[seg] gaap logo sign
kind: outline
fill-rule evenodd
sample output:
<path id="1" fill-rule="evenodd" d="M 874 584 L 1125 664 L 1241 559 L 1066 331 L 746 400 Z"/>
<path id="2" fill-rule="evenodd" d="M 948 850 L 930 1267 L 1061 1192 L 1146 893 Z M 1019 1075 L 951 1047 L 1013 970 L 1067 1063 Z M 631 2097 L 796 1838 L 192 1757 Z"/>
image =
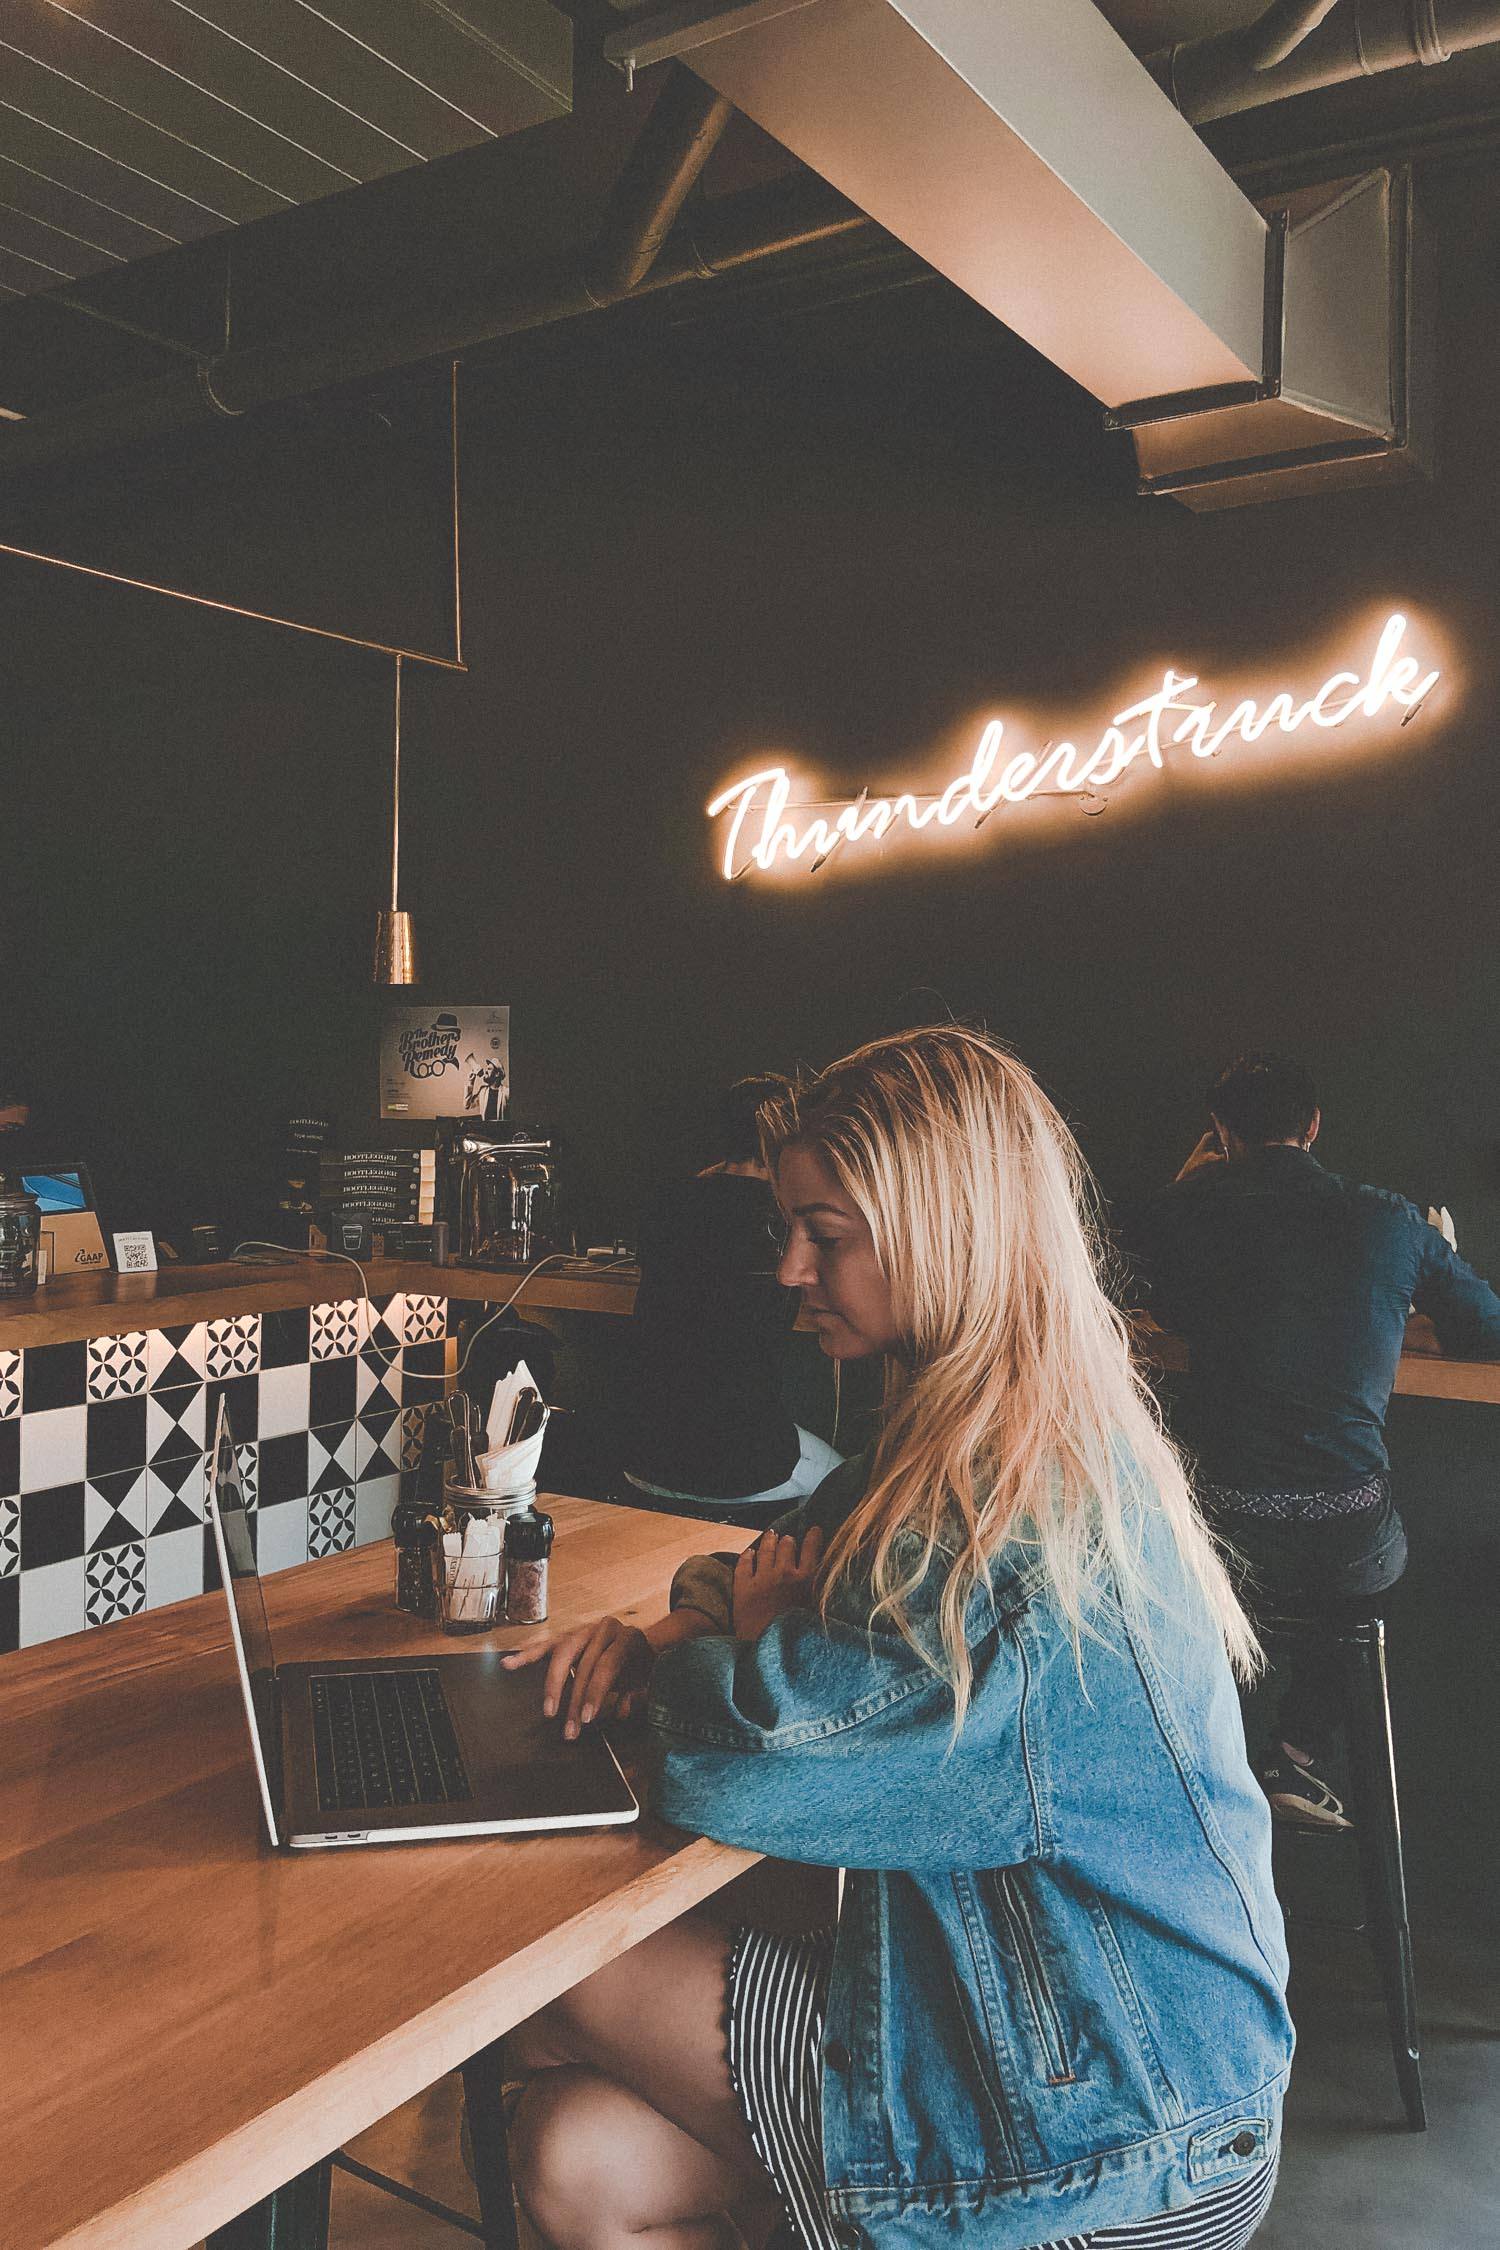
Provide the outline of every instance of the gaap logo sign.
<path id="1" fill-rule="evenodd" d="M 1199 676 L 1167 666 L 1158 688 L 1114 713 L 1093 748 L 1082 751 L 1071 739 L 1049 740 L 1036 749 L 1009 749 L 1005 721 L 993 717 L 983 728 L 969 765 L 937 792 L 872 795 L 868 789 L 843 802 L 794 801 L 793 779 L 785 765 L 765 766 L 722 789 L 706 806 L 709 819 L 721 823 L 720 867 L 726 880 L 775 871 L 817 872 L 835 852 L 924 830 L 978 828 L 1000 809 L 1045 796 L 1074 797 L 1085 811 L 1103 811 L 1110 790 L 1137 766 L 1165 772 L 1174 753 L 1199 761 L 1214 760 L 1232 744 L 1245 746 L 1304 735 L 1312 738 L 1364 722 L 1412 720 L 1439 680 L 1439 670 L 1403 650 L 1409 619 L 1397 611 L 1386 618 L 1367 663 L 1357 670 L 1336 670 L 1309 692 L 1281 687 L 1259 699 L 1243 695 L 1221 714 L 1225 698 L 1198 697 Z"/>

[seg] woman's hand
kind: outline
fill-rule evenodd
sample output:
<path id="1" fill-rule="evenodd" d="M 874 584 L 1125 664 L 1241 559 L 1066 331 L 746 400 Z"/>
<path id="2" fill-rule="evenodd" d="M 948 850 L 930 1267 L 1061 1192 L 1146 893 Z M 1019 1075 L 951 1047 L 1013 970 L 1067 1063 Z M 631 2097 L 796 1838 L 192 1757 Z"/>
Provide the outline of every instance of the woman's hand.
<path id="1" fill-rule="evenodd" d="M 545 1635 L 503 1656 L 503 1667 L 518 1670 L 547 1659 L 542 1708 L 547 1718 L 562 1712 L 564 1738 L 575 1739 L 582 1727 L 601 1717 L 629 1718 L 643 1697 L 657 1652 L 646 1632 L 612 1615 L 557 1635 Z"/>
<path id="2" fill-rule="evenodd" d="M 816 1525 L 804 1533 L 800 1547 L 795 1536 L 768 1531 L 740 1553 L 733 1578 L 733 1628 L 736 1639 L 756 1640 L 776 1618 L 790 1609 L 813 1607 L 816 1596 L 816 1581 L 823 1550 L 823 1533 Z"/>

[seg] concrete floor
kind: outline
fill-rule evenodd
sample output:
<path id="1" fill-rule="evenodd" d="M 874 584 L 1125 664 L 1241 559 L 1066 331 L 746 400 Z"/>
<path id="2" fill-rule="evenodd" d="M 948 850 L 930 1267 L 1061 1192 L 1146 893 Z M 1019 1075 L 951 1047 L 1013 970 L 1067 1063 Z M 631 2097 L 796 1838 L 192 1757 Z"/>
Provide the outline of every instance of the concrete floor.
<path id="1" fill-rule="evenodd" d="M 1500 1953 L 1495 1930 L 1500 1823 L 1495 1780 L 1500 1728 L 1500 1676 L 1494 1620 L 1500 1613 L 1500 1561 L 1439 1555 L 1416 1559 L 1391 1613 L 1391 1663 L 1430 2130 L 1413 2137 L 1401 2122 L 1379 1994 L 1363 1939 L 1293 1930 L 1293 2005 L 1301 2041 L 1289 2104 L 1280 2187 L 1256 2250 L 1500 2250 Z M 364 2135 L 353 2152 L 468 2211 L 475 2207 L 459 2158 L 457 2082 L 447 2081 Z M 336 2181 L 334 2245 L 343 2250 L 455 2250 L 463 2235 L 341 2175 Z M 1280 1855 L 1283 1896 L 1339 1916 L 1353 1904 L 1351 1857 L 1339 1842 L 1298 1838 Z"/>

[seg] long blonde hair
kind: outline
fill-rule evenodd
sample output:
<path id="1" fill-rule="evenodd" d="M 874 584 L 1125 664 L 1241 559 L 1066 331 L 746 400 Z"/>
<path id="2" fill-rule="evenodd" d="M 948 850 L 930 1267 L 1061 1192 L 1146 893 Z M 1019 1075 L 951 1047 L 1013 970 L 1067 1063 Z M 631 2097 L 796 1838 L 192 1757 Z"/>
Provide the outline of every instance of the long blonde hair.
<path id="1" fill-rule="evenodd" d="M 1028 1070 L 992 1038 L 957 1024 L 911 1031 L 866 1045 L 761 1112 L 763 1150 L 770 1168 L 793 1142 L 819 1154 L 870 1226 L 901 1340 L 865 1495 L 831 1541 L 822 1573 L 822 1605 L 856 1570 L 869 1578 L 875 1609 L 919 1649 L 907 1606 L 941 1550 L 950 1561 L 938 1611 L 942 1646 L 960 1725 L 973 1687 L 965 1621 L 972 1598 L 1007 1544 L 1025 1545 L 1051 1585 L 1079 1650 L 1103 1579 L 1144 1616 L 1161 1590 L 1147 1585 L 1141 1561 L 1145 1509 L 1157 1506 L 1242 1678 L 1258 1668 L 1259 1648 L 1130 1353 L 1126 1324 L 1100 1285 L 1103 1253 L 1092 1180 L 1071 1132 Z"/>

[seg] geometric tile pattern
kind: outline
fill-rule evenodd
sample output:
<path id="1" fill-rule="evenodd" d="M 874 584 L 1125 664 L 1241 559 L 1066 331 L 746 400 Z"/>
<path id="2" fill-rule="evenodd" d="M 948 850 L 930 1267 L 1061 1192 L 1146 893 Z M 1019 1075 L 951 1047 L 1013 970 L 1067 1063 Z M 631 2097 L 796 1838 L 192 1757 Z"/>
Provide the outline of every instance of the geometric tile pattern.
<path id="1" fill-rule="evenodd" d="M 404 1341 L 409 1344 L 425 1341 L 443 1340 L 447 1331 L 447 1301 L 439 1297 L 408 1294 L 405 1299 Z"/>
<path id="2" fill-rule="evenodd" d="M 346 1299 L 313 1307 L 310 1331 L 310 1358 L 316 1362 L 338 1357 L 351 1357 L 359 1351 L 363 1339 L 361 1320 L 363 1309 L 361 1300 Z"/>
<path id="3" fill-rule="evenodd" d="M 260 1364 L 261 1334 L 261 1316 L 255 1313 L 209 1321 L 206 1326 L 205 1373 L 212 1380 L 255 1372 Z"/>
<path id="4" fill-rule="evenodd" d="M 86 1568 L 86 1618 L 90 1625 L 105 1624 L 137 1613 L 145 1607 L 147 1592 L 147 1564 L 145 1543 L 139 1542 L 89 1556 Z"/>
<path id="5" fill-rule="evenodd" d="M 391 1507 L 420 1455 L 423 1426 L 443 1393 L 447 1300 L 417 1295 L 403 1299 L 349 1299 L 284 1313 L 248 1315 L 0 1353 L 0 1647 L 28 1646 L 202 1592 L 205 1581 L 205 1459 L 221 1397 L 227 1404 L 262 1569 L 273 1570 L 387 1535 Z"/>
<path id="6" fill-rule="evenodd" d="M 308 1553 L 310 1559 L 348 1549 L 355 1542 L 355 1492 L 352 1485 L 344 1485 L 314 1495 L 309 1502 L 308 1529 Z"/>
<path id="7" fill-rule="evenodd" d="M 87 1396 L 90 1401 L 103 1401 L 145 1392 L 148 1380 L 146 1331 L 88 1340 Z"/>

